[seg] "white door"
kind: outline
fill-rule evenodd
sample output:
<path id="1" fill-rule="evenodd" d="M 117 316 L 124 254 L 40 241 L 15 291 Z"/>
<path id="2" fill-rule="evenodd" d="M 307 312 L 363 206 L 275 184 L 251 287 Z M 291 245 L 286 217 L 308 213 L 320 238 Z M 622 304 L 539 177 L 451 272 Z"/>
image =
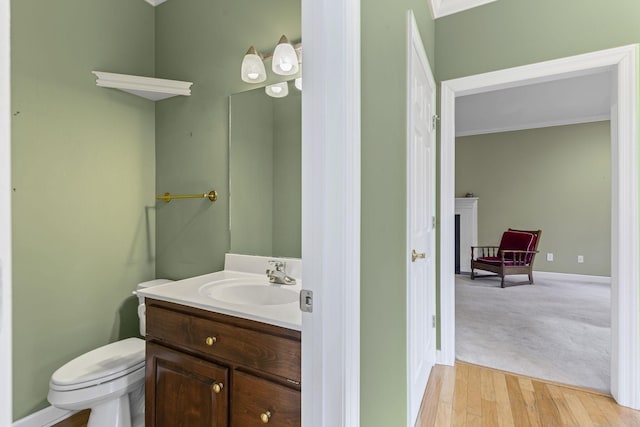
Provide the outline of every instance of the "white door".
<path id="1" fill-rule="evenodd" d="M 435 84 L 413 14 L 409 10 L 408 25 L 408 72 L 407 117 L 408 121 L 407 138 L 407 320 L 408 386 L 408 414 L 409 426 L 414 426 L 431 369 L 435 362 L 435 286 L 435 94 Z"/>

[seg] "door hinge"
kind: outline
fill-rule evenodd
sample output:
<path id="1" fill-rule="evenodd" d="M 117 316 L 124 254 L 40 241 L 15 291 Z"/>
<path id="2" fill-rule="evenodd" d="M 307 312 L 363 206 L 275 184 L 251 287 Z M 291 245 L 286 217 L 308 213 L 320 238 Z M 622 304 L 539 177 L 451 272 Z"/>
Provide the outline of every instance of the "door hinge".
<path id="1" fill-rule="evenodd" d="M 435 328 L 436 326 L 436 316 L 434 315 L 432 315 L 432 327 Z"/>
<path id="2" fill-rule="evenodd" d="M 441 120 L 440 119 L 440 117 L 436 114 L 435 113 L 432 117 L 432 130 L 434 130 L 436 129 L 437 121 Z"/>
<path id="3" fill-rule="evenodd" d="M 435 216 L 432 216 L 432 229 L 435 229 L 436 227 L 436 220 Z"/>
<path id="4" fill-rule="evenodd" d="M 303 312 L 307 312 L 312 313 L 313 311 L 313 291 L 302 289 L 300 292 L 300 310 Z"/>

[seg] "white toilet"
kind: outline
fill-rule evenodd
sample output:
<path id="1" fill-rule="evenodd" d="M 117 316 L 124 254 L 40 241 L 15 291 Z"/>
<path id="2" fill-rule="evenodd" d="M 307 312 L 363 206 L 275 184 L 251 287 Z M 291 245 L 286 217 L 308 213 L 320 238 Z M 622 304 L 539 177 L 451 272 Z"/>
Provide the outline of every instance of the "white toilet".
<path id="1" fill-rule="evenodd" d="M 51 377 L 48 399 L 53 406 L 63 409 L 74 410 L 92 409 L 87 427 L 144 427 L 145 340 L 137 338 L 128 338 L 96 349 L 77 357 L 55 371 Z M 145 336 L 145 314 L 143 297 L 139 297 L 140 303 L 138 308 L 141 335 Z M 136 287 L 139 289 L 171 282 L 168 280 L 160 279 L 141 283 Z"/>

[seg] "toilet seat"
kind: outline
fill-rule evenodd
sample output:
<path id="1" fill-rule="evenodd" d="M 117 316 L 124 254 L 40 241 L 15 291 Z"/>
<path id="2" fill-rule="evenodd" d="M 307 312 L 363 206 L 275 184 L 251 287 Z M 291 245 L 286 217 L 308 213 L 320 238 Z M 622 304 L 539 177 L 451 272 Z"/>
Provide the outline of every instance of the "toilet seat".
<path id="1" fill-rule="evenodd" d="M 88 408 L 92 408 L 96 405 L 106 403 L 115 398 L 126 395 L 135 389 L 144 386 L 145 374 L 144 366 L 132 372 L 119 378 L 96 385 L 86 387 L 67 390 L 59 390 L 50 388 L 47 398 L 52 405 L 61 408 L 71 410 L 80 410 Z"/>
<path id="2" fill-rule="evenodd" d="M 82 355 L 72 360 L 55 371 L 50 380 L 50 389 L 57 391 L 71 391 L 91 387 L 121 378 L 145 367 L 145 342 L 137 338 L 129 338 L 124 340 L 105 345 Z"/>

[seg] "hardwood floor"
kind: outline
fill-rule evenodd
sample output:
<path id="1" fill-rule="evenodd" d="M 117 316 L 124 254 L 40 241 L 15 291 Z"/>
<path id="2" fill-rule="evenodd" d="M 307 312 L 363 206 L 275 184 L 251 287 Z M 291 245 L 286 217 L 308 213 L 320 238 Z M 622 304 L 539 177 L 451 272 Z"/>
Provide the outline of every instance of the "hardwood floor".
<path id="1" fill-rule="evenodd" d="M 416 427 L 448 426 L 465 427 L 556 427 L 565 426 L 588 427 L 627 427 L 640 426 L 640 412 L 618 406 L 612 398 L 603 394 L 573 387 L 561 385 L 462 362 L 457 362 L 455 367 L 436 365 L 432 371 L 417 422 Z M 85 427 L 90 411 L 83 411 L 70 419 L 53 427 Z"/>
<path id="2" fill-rule="evenodd" d="M 611 397 L 592 391 L 552 383 L 462 362 L 456 362 L 455 367 L 436 365 L 432 371 L 417 422 L 416 427 L 446 426 L 491 427 L 512 427 L 601 426 L 640 426 L 640 412 L 618 406 Z"/>

